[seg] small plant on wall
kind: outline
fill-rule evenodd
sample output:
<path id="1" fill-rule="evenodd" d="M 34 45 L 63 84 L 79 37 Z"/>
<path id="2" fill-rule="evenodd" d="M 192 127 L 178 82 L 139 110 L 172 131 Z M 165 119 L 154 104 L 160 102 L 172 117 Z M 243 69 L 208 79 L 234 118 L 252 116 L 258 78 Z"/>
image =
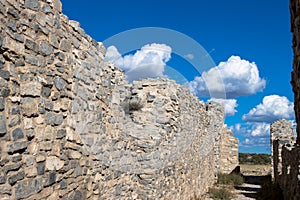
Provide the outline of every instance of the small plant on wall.
<path id="1" fill-rule="evenodd" d="M 142 109 L 143 107 L 143 105 L 140 99 L 138 98 L 133 98 L 129 99 L 126 99 L 123 103 L 123 108 L 126 114 L 129 114 L 133 112 L 134 111 L 138 111 Z"/>

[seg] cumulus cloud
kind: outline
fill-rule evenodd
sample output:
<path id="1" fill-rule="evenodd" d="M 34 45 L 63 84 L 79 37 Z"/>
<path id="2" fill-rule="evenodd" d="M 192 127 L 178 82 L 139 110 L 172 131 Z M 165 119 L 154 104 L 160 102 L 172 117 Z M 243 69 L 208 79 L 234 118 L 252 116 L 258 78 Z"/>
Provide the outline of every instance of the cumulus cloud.
<path id="1" fill-rule="evenodd" d="M 271 96 L 265 96 L 263 99 L 262 103 L 261 103 L 254 108 L 250 110 L 251 111 L 247 114 L 243 115 L 243 120 L 249 122 L 265 122 L 269 123 L 282 119 L 292 119 L 295 117 L 293 103 L 288 100 L 287 97 L 283 96 L 273 95 L 269 95 Z"/>
<path id="2" fill-rule="evenodd" d="M 248 131 L 251 136 L 258 136 L 269 135 L 270 133 L 270 124 L 266 123 L 253 123 L 252 126 L 253 127 L 249 130 Z"/>
<path id="3" fill-rule="evenodd" d="M 217 95 L 225 93 L 227 98 L 233 98 L 241 96 L 246 96 L 254 94 L 261 91 L 265 88 L 266 81 L 260 77 L 259 72 L 257 66 L 254 62 L 250 62 L 242 59 L 238 56 L 231 56 L 226 62 L 222 62 L 217 66 L 212 68 L 208 71 L 203 72 L 201 76 L 196 78 L 188 84 L 189 89 L 195 94 L 201 97 L 207 97 L 212 96 L 209 94 L 215 94 Z"/>
<path id="4" fill-rule="evenodd" d="M 238 111 L 235 108 L 238 106 L 237 101 L 236 99 L 221 99 L 213 98 L 209 100 L 208 101 L 208 102 L 212 102 L 211 101 L 219 103 L 223 105 L 226 118 L 228 116 L 232 116 Z"/>
<path id="5" fill-rule="evenodd" d="M 152 44 L 148 44 L 144 46 L 133 54 L 127 55 L 123 57 L 118 51 L 116 47 L 112 46 L 108 47 L 106 53 L 105 60 L 114 63 L 118 67 L 124 70 L 129 81 L 145 78 L 155 77 L 159 77 L 163 76 L 163 74 L 166 64 L 170 60 L 172 49 L 168 45 L 162 44 L 158 44 L 154 43 Z"/>
<path id="6" fill-rule="evenodd" d="M 250 148 L 254 149 L 254 147 L 259 147 L 260 149 L 262 148 L 268 151 L 270 151 L 270 139 L 271 138 L 263 136 L 265 137 L 258 137 L 246 138 L 242 141 L 239 143 L 240 147 L 245 148 Z"/>
<path id="7" fill-rule="evenodd" d="M 270 149 L 270 124 L 266 123 L 239 123 L 229 127 L 232 132 L 235 136 L 239 136 L 240 140 L 239 147 L 244 150 L 252 148 L 250 149 L 257 151 L 269 151 Z"/>

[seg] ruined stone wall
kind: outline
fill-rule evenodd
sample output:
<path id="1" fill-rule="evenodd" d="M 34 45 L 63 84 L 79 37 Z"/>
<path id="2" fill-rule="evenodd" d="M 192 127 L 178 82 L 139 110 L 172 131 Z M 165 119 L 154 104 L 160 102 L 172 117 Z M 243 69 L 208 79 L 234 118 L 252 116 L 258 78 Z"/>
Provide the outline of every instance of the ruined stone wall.
<path id="1" fill-rule="evenodd" d="M 297 128 L 296 127 L 297 135 L 296 139 L 293 132 L 292 124 L 286 121 L 280 121 L 276 122 L 271 125 L 271 135 L 272 157 L 272 175 L 273 181 L 279 185 L 282 190 L 285 199 L 300 199 L 300 169 L 299 165 L 300 157 L 300 146 L 299 148 L 300 140 L 300 114 L 299 110 L 300 106 L 300 78 L 299 80 L 300 72 L 300 67 L 299 69 L 300 60 L 300 2 L 296 0 L 290 0 L 291 25 L 291 29 L 293 36 L 293 43 L 294 57 L 293 66 L 292 79 L 291 83 L 293 87 L 294 97 L 294 107 L 296 116 Z"/>
<path id="2" fill-rule="evenodd" d="M 239 143 L 238 139 L 233 136 L 232 132 L 228 130 L 226 126 L 223 128 L 223 132 L 221 135 L 221 146 L 220 153 L 221 151 L 220 164 L 220 171 L 224 173 L 230 173 L 239 165 L 238 158 L 238 143 Z"/>
<path id="3" fill-rule="evenodd" d="M 200 196 L 215 182 L 216 174 L 222 171 L 220 159 L 230 155 L 221 152 L 224 129 L 223 110 L 219 105 L 213 103 L 206 105 L 190 94 L 188 90 L 166 79 L 137 81 L 130 85 L 125 79 L 124 73 L 108 63 L 104 63 L 105 48 L 87 35 L 80 27 L 79 23 L 71 20 L 61 13 L 61 4 L 59 0 L 0 0 L 0 199 L 157 199 L 190 199 L 194 194 Z"/>
<path id="4" fill-rule="evenodd" d="M 291 147 L 295 144 L 296 140 L 296 138 L 294 134 L 292 124 L 290 121 L 285 120 L 281 120 L 271 124 L 270 128 L 271 136 L 271 154 L 272 160 L 271 158 L 272 172 L 272 177 L 273 181 L 274 179 L 278 180 L 279 175 L 283 174 L 282 173 L 282 148 L 285 146 Z"/>
<path id="5" fill-rule="evenodd" d="M 299 181 L 299 169 L 300 171 L 299 164 L 299 150 L 296 145 L 296 138 L 293 131 L 293 127 L 291 122 L 284 120 L 283 120 L 272 123 L 270 129 L 271 133 L 272 167 L 272 180 L 279 185 L 283 192 L 285 199 L 300 199 L 299 192 L 298 192 L 300 188 L 298 183 Z"/>
<path id="6" fill-rule="evenodd" d="M 290 9 L 291 23 L 292 41 L 292 45 L 294 54 L 293 65 L 292 79 L 291 83 L 293 88 L 294 96 L 294 106 L 296 117 L 296 121 L 299 122 L 300 118 L 300 101 L 299 103 L 300 97 L 300 78 L 299 80 L 300 74 L 300 23 L 299 25 L 300 17 L 300 5 L 299 1 L 295 0 L 290 0 Z M 297 142 L 299 145 L 300 141 L 300 123 L 297 123 Z"/>

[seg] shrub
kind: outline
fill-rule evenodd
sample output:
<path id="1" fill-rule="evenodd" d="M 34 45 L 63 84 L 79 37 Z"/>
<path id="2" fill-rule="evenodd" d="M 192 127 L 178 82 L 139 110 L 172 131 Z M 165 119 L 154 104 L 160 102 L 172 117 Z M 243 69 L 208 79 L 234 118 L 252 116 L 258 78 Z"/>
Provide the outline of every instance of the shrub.
<path id="1" fill-rule="evenodd" d="M 275 184 L 270 181 L 268 181 L 263 184 L 262 184 L 261 188 L 258 192 L 258 199 L 261 200 L 279 200 L 283 199 L 282 191 L 281 191 L 280 187 L 276 184 Z"/>
<path id="2" fill-rule="evenodd" d="M 224 187 L 220 187 L 222 188 L 210 188 L 209 191 L 210 198 L 214 199 L 218 200 L 216 199 L 225 200 L 231 200 L 234 196 L 230 190 Z"/>
<path id="3" fill-rule="evenodd" d="M 137 111 L 141 109 L 142 107 L 143 109 L 143 106 L 140 101 L 130 101 L 129 104 L 129 111 Z"/>
<path id="4" fill-rule="evenodd" d="M 267 165 L 271 164 L 271 155 L 267 154 L 263 154 L 249 153 L 239 153 L 239 163 L 241 164 L 245 164 L 262 165 Z"/>
<path id="5" fill-rule="evenodd" d="M 218 178 L 217 183 L 219 184 L 228 185 L 239 186 L 243 184 L 244 182 L 244 180 L 242 176 L 241 175 L 233 174 L 224 174 L 220 173 L 219 175 L 218 173 Z"/>
<path id="6" fill-rule="evenodd" d="M 143 108 L 143 106 L 140 99 L 138 98 L 132 99 L 126 98 L 121 104 L 126 114 L 130 114 L 131 112 L 141 110 L 139 109 Z"/>

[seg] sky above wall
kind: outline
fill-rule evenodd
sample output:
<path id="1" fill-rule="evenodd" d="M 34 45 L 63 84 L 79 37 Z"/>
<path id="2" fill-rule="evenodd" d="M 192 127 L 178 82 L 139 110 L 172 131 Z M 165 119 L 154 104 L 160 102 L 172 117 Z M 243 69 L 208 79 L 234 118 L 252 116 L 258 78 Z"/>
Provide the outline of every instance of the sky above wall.
<path id="1" fill-rule="evenodd" d="M 106 59 L 114 63 L 125 71 L 129 80 L 150 77 L 166 76 L 186 86 L 203 101 L 216 101 L 225 105 L 226 115 L 225 121 L 234 134 L 240 141 L 240 152 L 270 153 L 269 134 L 269 124 L 280 119 L 294 120 L 293 103 L 293 95 L 290 83 L 290 74 L 292 70 L 292 54 L 289 11 L 289 0 L 217 0 L 213 1 L 191 0 L 181 1 L 177 0 L 127 1 L 116 0 L 112 1 L 80 0 L 73 1 L 63 0 L 63 11 L 69 18 L 80 22 L 83 29 L 97 41 L 103 41 L 107 48 Z"/>

